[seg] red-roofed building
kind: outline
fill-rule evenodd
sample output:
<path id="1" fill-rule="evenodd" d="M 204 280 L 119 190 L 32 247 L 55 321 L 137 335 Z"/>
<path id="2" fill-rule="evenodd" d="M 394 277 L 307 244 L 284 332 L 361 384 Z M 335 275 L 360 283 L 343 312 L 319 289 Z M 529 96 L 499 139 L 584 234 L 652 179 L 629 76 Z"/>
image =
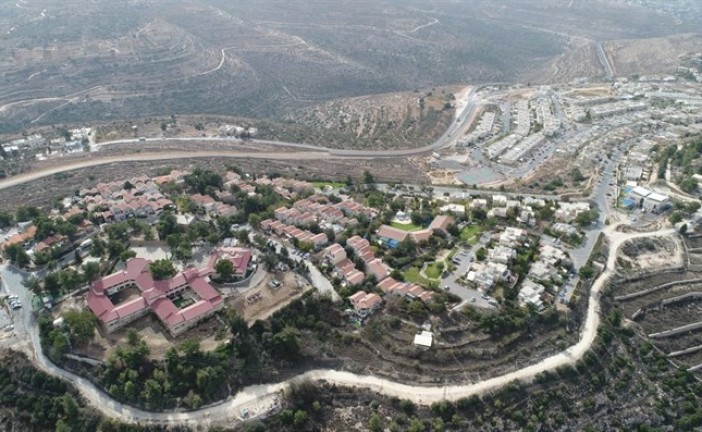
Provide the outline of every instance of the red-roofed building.
<path id="1" fill-rule="evenodd" d="M 201 275 L 216 273 L 214 269 L 217 262 L 222 259 L 228 260 L 232 263 L 234 271 L 233 278 L 237 281 L 245 278 L 252 262 L 252 253 L 250 249 L 235 247 L 222 247 L 215 251 L 211 256 L 206 269 L 200 271 Z"/>
<path id="2" fill-rule="evenodd" d="M 362 318 L 365 318 L 370 315 L 381 307 L 383 302 L 381 297 L 374 293 L 367 293 L 364 291 L 359 291 L 349 297 L 349 299 L 357 315 Z"/>
<path id="3" fill-rule="evenodd" d="M 347 256 L 345 250 L 342 246 L 337 243 L 335 243 L 325 249 L 324 250 L 324 256 L 327 261 L 332 265 L 336 265 L 340 263 L 345 260 L 346 260 Z"/>
<path id="4" fill-rule="evenodd" d="M 374 275 L 377 281 L 381 281 L 388 276 L 388 270 L 384 263 L 380 259 L 376 258 L 367 263 L 367 273 Z"/>
<path id="5" fill-rule="evenodd" d="M 86 296 L 87 305 L 96 316 L 105 330 L 110 333 L 119 329 L 150 312 L 154 312 L 171 334 L 176 336 L 191 328 L 223 307 L 223 297 L 203 278 L 212 272 L 207 268 L 202 271 L 195 269 L 188 269 L 167 280 L 154 280 L 149 269 L 150 261 L 142 258 L 134 258 L 127 261 L 125 270 L 102 278 L 92 284 Z M 179 309 L 172 300 L 189 288 L 197 298 L 193 304 L 183 309 Z M 115 296 L 130 287 L 136 287 L 141 295 L 118 304 L 112 303 Z"/>
<path id="6" fill-rule="evenodd" d="M 454 224 L 455 220 L 450 216 L 440 215 L 435 217 L 429 226 L 428 229 L 432 231 L 436 230 L 446 234 L 448 226 Z"/>
<path id="7" fill-rule="evenodd" d="M 344 279 L 349 286 L 361 284 L 365 278 L 364 273 L 354 268 L 347 273 L 344 274 Z"/>
<path id="8" fill-rule="evenodd" d="M 326 234 L 324 233 L 320 233 L 311 237 L 308 241 L 312 243 L 314 245 L 315 249 L 318 249 L 328 244 L 329 240 Z"/>
<path id="9" fill-rule="evenodd" d="M 406 231 L 386 225 L 382 225 L 377 232 L 379 239 L 391 247 L 395 247 L 399 243 L 409 236 L 416 244 L 424 240 L 428 240 L 433 235 L 433 231 L 429 229 L 422 229 L 410 232 Z"/>

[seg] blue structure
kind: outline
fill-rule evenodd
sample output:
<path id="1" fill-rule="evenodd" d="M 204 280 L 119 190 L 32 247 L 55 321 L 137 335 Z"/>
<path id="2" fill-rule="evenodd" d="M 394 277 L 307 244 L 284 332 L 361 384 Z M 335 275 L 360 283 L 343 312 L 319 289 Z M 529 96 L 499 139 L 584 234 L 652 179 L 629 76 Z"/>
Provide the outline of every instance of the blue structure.
<path id="1" fill-rule="evenodd" d="M 622 200 L 622 207 L 626 209 L 633 209 L 636 205 L 636 201 L 630 198 L 627 198 Z"/>

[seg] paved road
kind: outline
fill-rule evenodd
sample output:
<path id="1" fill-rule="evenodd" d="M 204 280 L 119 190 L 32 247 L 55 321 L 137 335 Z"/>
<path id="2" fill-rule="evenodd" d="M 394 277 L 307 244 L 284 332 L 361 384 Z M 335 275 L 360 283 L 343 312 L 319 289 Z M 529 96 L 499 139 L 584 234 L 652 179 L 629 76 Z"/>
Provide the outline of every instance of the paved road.
<path id="1" fill-rule="evenodd" d="M 503 386 L 514 380 L 532 380 L 536 374 L 567 364 L 572 364 L 585 354 L 595 339 L 599 322 L 600 306 L 599 301 L 600 291 L 614 271 L 617 255 L 616 250 L 628 239 L 658 235 L 675 235 L 675 229 L 663 230 L 652 233 L 618 233 L 613 226 L 605 228 L 605 234 L 609 238 L 611 249 L 606 270 L 594 283 L 590 293 L 587 315 L 578 343 L 562 352 L 535 364 L 508 374 L 475 383 L 449 386 L 418 386 L 393 382 L 373 376 L 365 376 L 331 370 L 314 370 L 278 384 L 251 386 L 241 390 L 236 396 L 214 405 L 190 412 L 156 413 L 132 408 L 115 401 L 87 380 L 55 366 L 44 356 L 40 348 L 38 331 L 29 308 L 30 302 L 29 294 L 21 284 L 21 276 L 10 271 L 6 266 L 0 267 L 3 280 L 3 289 L 20 297 L 25 306 L 16 313 L 15 322 L 17 336 L 20 341 L 30 342 L 33 353 L 32 361 L 41 369 L 50 374 L 72 382 L 90 404 L 107 416 L 130 422 L 141 422 L 166 425 L 208 426 L 214 424 L 230 424 L 238 420 L 241 408 L 246 408 L 255 415 L 277 405 L 280 393 L 292 383 L 307 380 L 324 380 L 335 385 L 366 388 L 387 395 L 405 398 L 424 404 L 444 399 L 452 400 L 486 392 Z M 166 154 L 141 154 L 99 159 L 70 163 L 63 166 L 11 178 L 0 182 L 0 189 L 30 181 L 59 172 L 96 165 L 126 161 L 171 159 L 201 157 L 248 157 L 288 159 L 322 159 L 338 156 L 325 151 L 287 153 L 205 152 L 178 152 Z M 460 121 L 453 125 L 437 142 L 424 148 L 394 153 L 394 157 L 405 155 L 409 152 L 423 152 L 450 145 L 476 113 L 476 105 L 469 102 L 458 116 Z M 357 152 L 354 157 L 386 157 L 387 152 Z M 587 241 L 585 248 L 591 250 Z M 599 191 L 594 198 L 599 200 Z"/>
<path id="2" fill-rule="evenodd" d="M 503 195 L 509 198 L 531 197 L 536 199 L 553 200 L 559 200 L 558 195 L 505 192 L 494 189 L 478 189 L 458 187 L 434 186 L 429 186 L 423 189 L 424 186 L 416 185 L 402 185 L 398 187 L 392 187 L 388 184 L 376 184 L 377 188 L 382 191 L 392 193 L 396 195 L 407 194 L 421 195 L 436 198 L 445 196 L 447 192 L 450 197 L 458 199 L 466 199 L 473 195 L 491 196 L 496 194 Z"/>
<path id="3" fill-rule="evenodd" d="M 372 150 L 352 150 L 336 149 L 312 144 L 265 140 L 257 139 L 243 140 L 231 137 L 166 137 L 146 138 L 143 142 L 139 139 L 123 139 L 103 142 L 93 145 L 99 148 L 113 144 L 138 144 L 144 142 L 150 143 L 167 142 L 221 142 L 244 143 L 256 143 L 274 146 L 295 148 L 319 152 L 335 158 L 388 158 L 403 157 L 426 153 L 453 145 L 472 124 L 476 120 L 477 110 L 480 104 L 476 93 L 479 87 L 471 87 L 466 98 L 467 103 L 456 115 L 457 120 L 451 123 L 447 130 L 433 143 L 419 148 L 407 149 L 370 151 Z M 268 159 L 287 159 L 291 157 L 277 157 L 274 155 L 290 155 L 290 153 L 269 153 Z"/>
<path id="4" fill-rule="evenodd" d="M 385 158 L 405 157 L 425 153 L 452 145 L 475 120 L 479 104 L 476 94 L 477 87 L 472 87 L 469 92 L 466 105 L 457 115 L 457 119 L 438 140 L 431 144 L 420 148 L 410 149 L 375 151 L 331 149 L 324 147 L 301 143 L 294 143 L 263 140 L 251 140 L 251 142 L 288 148 L 296 148 L 302 151 L 274 151 L 262 152 L 240 151 L 197 151 L 151 152 L 105 157 L 96 157 L 80 161 L 57 161 L 60 165 L 15 176 L 0 181 L 0 189 L 18 185 L 62 172 L 102 165 L 121 162 L 147 161 L 214 157 L 289 160 L 303 160 Z M 171 141 L 190 142 L 215 141 L 226 142 L 242 142 L 236 138 L 213 137 L 181 137 L 179 138 L 148 138 L 145 142 L 167 142 Z M 94 144 L 100 146 L 123 143 L 140 143 L 139 139 L 125 139 Z"/>
<path id="5" fill-rule="evenodd" d="M 597 56 L 604 70 L 606 80 L 611 81 L 614 77 L 614 73 L 609 61 L 604 50 L 602 43 L 598 42 L 597 44 Z"/>
<path id="6" fill-rule="evenodd" d="M 286 245 L 276 239 L 268 237 L 269 241 L 273 243 L 277 253 L 280 254 L 283 248 L 285 248 L 292 259 L 299 262 L 304 262 L 308 269 L 311 282 L 316 289 L 322 293 L 329 294 L 334 302 L 339 302 L 341 299 L 331 283 L 309 260 L 305 260 L 297 254 L 293 254 L 293 248 Z M 251 241 L 253 241 L 255 234 L 251 232 L 250 237 Z"/>

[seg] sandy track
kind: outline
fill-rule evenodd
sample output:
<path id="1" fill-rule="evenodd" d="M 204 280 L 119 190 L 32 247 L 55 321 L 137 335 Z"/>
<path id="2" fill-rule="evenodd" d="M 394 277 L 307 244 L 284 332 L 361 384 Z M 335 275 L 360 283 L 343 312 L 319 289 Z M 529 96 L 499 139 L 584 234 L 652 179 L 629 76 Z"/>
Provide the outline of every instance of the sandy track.
<path id="1" fill-rule="evenodd" d="M 197 426 L 229 423 L 238 421 L 240 408 L 257 406 L 257 412 L 263 412 L 277 403 L 279 395 L 292 384 L 307 381 L 324 381 L 336 385 L 368 389 L 382 394 L 409 399 L 417 403 L 426 404 L 445 399 L 454 400 L 500 388 L 515 380 L 531 381 L 539 373 L 552 370 L 564 365 L 572 365 L 590 349 L 596 337 L 600 319 L 600 305 L 599 300 L 603 287 L 616 272 L 615 268 L 618 250 L 626 241 L 637 238 L 675 235 L 674 228 L 645 233 L 624 233 L 616 231 L 616 226 L 610 226 L 604 232 L 611 246 L 606 269 L 595 282 L 590 291 L 586 320 L 578 343 L 557 354 L 531 366 L 497 377 L 476 383 L 447 386 L 418 386 L 400 383 L 373 376 L 367 376 L 333 370 L 313 370 L 281 383 L 249 386 L 241 390 L 234 397 L 213 405 L 195 411 L 166 413 L 150 412 L 123 405 L 110 397 L 87 380 L 55 366 L 41 352 L 37 327 L 33 326 L 30 334 L 34 347 L 33 362 L 41 369 L 52 375 L 60 377 L 73 383 L 90 404 L 107 416 L 124 421 L 166 425 L 180 425 Z"/>
<path id="2" fill-rule="evenodd" d="M 15 186 L 55 174 L 84 168 L 115 163 L 185 159 L 211 158 L 215 157 L 230 158 L 268 159 L 285 160 L 307 160 L 340 159 L 326 152 L 253 152 L 231 151 L 200 151 L 184 152 L 152 153 L 139 153 L 116 156 L 94 158 L 66 163 L 8 178 L 0 181 L 0 189 Z"/>

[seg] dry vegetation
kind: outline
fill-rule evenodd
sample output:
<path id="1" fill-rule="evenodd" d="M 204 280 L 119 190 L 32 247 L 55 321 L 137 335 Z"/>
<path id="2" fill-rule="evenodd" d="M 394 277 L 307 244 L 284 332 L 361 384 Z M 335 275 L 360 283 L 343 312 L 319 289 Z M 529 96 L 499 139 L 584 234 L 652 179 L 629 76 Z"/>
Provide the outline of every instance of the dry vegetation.
<path id="1" fill-rule="evenodd" d="M 278 121 L 286 115 L 335 100 L 368 95 L 485 81 L 538 81 L 568 80 L 577 76 L 598 74 L 587 39 L 601 40 L 660 36 L 688 30 L 686 25 L 671 26 L 672 21 L 653 12 L 621 5 L 575 2 L 570 9 L 566 2 L 552 0 L 537 2 L 519 0 L 499 5 L 487 0 L 439 3 L 430 11 L 423 0 L 366 2 L 361 9 L 354 3 L 333 4 L 302 1 L 274 2 L 209 0 L 107 2 L 34 0 L 26 2 L 3 2 L 0 6 L 0 25 L 7 32 L 0 42 L 0 90 L 2 130 L 18 130 L 30 124 L 49 124 L 188 113 L 222 114 Z M 416 127 L 424 129 L 419 115 Z"/>
<path id="2" fill-rule="evenodd" d="M 685 34 L 659 38 L 653 38 L 642 40 L 618 40 L 605 43 L 605 48 L 611 64 L 616 74 L 622 76 L 640 75 L 658 73 L 673 73 L 679 64 L 682 57 L 702 50 L 702 36 L 698 34 Z"/>

